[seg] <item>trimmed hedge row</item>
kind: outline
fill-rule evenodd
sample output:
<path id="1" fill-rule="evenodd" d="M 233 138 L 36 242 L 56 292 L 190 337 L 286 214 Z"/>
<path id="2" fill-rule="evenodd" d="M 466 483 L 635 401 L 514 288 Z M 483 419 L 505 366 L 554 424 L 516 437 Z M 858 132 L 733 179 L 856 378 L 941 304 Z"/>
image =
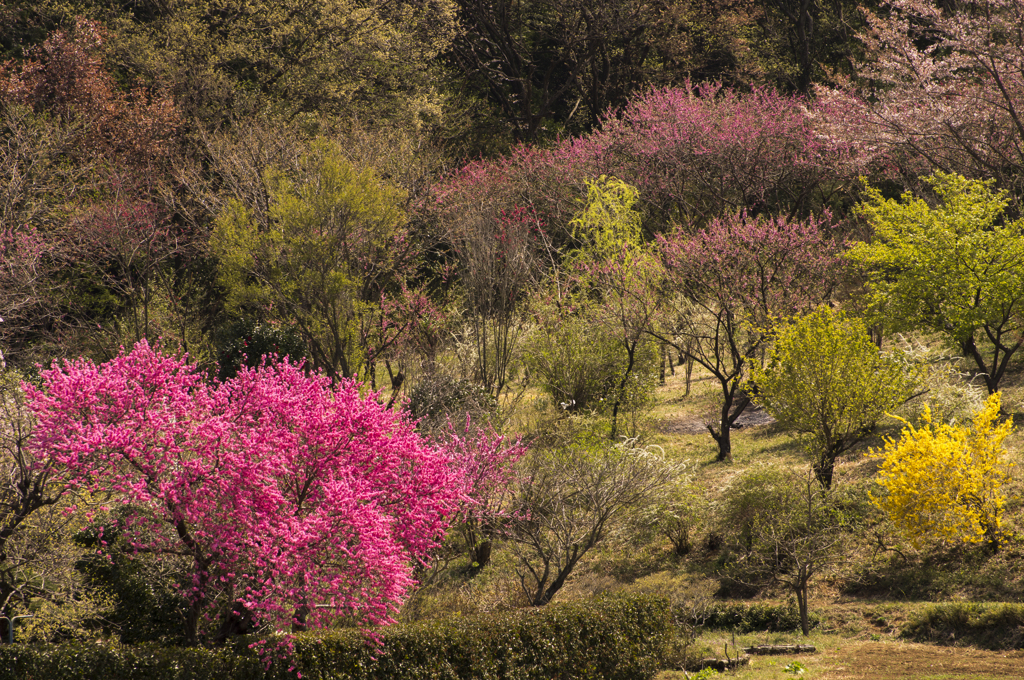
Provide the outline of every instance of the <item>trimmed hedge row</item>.
<path id="1" fill-rule="evenodd" d="M 0 647 L 0 680 L 294 680 L 298 671 L 304 680 L 578 680 L 590 679 L 627 680 L 652 678 L 659 668 L 672 629 L 667 601 L 647 596 L 607 599 L 592 603 L 555 606 L 480 617 L 389 627 L 380 631 L 380 647 L 368 645 L 366 636 L 356 629 L 302 634 L 294 638 L 294 654 L 288 659 L 275 662 L 268 671 L 252 653 L 223 650 L 185 649 L 145 645 L 125 646 L 113 644 L 13 645 Z"/>

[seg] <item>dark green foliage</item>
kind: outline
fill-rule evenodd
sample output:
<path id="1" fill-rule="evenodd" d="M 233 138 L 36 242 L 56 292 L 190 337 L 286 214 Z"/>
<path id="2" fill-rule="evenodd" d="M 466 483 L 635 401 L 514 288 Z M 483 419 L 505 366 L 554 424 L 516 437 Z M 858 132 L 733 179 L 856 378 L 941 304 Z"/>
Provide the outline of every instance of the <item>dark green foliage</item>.
<path id="1" fill-rule="evenodd" d="M 188 649 L 165 647 L 152 644 L 125 646 L 116 644 L 72 643 L 60 645 L 0 645 L 0 680 L 224 680 L 263 680 L 265 667 L 256 656 L 239 656 L 225 650 Z"/>
<path id="2" fill-rule="evenodd" d="M 737 603 L 731 604 L 717 603 L 709 608 L 708 615 L 704 622 L 704 627 L 711 629 L 728 629 L 740 633 L 747 633 L 767 631 L 776 632 L 794 631 L 800 628 L 800 615 L 795 601 L 791 598 L 787 604 L 750 604 Z M 820 616 L 811 613 L 810 618 L 811 627 L 816 627 L 820 622 Z"/>
<path id="3" fill-rule="evenodd" d="M 998 650 L 1024 648 L 1024 605 L 1017 604 L 974 603 L 959 602 L 929 606 L 924 612 L 913 617 L 901 633 L 903 637 L 918 641 L 942 644 L 963 644 Z"/>
<path id="4" fill-rule="evenodd" d="M 183 643 L 182 628 L 188 605 L 167 579 L 160 579 L 148 560 L 130 559 L 128 555 L 119 552 L 108 561 L 99 556 L 79 566 L 88 576 L 91 585 L 101 587 L 116 597 L 114 611 L 104 619 L 119 636 L 122 643 L 129 644 L 146 642 Z"/>
<path id="5" fill-rule="evenodd" d="M 472 618 L 430 622 L 408 626 L 396 625 L 379 631 L 379 646 L 374 645 L 357 629 L 301 634 L 294 639 L 294 656 L 276 661 L 266 674 L 258 657 L 245 651 L 167 648 L 151 645 L 123 646 L 110 644 L 20 645 L 0 646 L 0 680 L 198 680 L 228 678 L 235 680 L 293 680 L 300 671 L 304 679 L 388 680 L 441 679 L 520 680 L 579 679 L 638 680 L 656 675 L 671 631 L 668 603 L 659 597 L 641 596 L 628 598 L 608 598 L 588 604 L 571 604 Z"/>
<path id="6" fill-rule="evenodd" d="M 279 325 L 257 322 L 251 319 L 242 319 L 229 326 L 224 333 L 219 360 L 219 379 L 225 380 L 235 376 L 242 366 L 256 367 L 267 356 L 287 357 L 294 362 L 305 358 L 305 348 L 300 336 L 289 328 Z"/>

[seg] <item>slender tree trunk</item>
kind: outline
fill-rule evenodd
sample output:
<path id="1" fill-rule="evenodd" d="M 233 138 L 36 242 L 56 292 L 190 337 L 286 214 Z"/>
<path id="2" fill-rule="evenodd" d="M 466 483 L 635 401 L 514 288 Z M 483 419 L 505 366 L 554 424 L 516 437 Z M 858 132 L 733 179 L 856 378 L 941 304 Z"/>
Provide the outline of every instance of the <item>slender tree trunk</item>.
<path id="1" fill-rule="evenodd" d="M 627 382 L 635 363 L 635 354 L 638 341 L 631 344 L 626 343 L 626 347 L 628 356 L 628 362 L 617 390 L 613 407 L 612 417 L 611 440 L 616 439 L 618 432 L 617 420 L 624 390 Z"/>
<path id="2" fill-rule="evenodd" d="M 795 590 L 798 603 L 802 634 L 809 637 L 808 593 L 809 589 L 808 579 L 802 574 Z"/>

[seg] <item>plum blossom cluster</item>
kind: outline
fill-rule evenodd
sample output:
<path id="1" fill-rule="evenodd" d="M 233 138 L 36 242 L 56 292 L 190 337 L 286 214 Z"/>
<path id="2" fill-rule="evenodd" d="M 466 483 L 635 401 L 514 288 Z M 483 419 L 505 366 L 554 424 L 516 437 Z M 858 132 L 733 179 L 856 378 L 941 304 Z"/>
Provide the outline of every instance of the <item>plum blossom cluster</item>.
<path id="1" fill-rule="evenodd" d="M 365 624 L 386 623 L 414 583 L 412 569 L 444 535 L 465 494 L 463 473 L 446 452 L 424 442 L 406 417 L 361 394 L 357 382 L 343 381 L 337 385 L 288 361 L 244 369 L 224 383 L 210 383 L 181 357 L 164 356 L 144 341 L 101 366 L 81 358 L 43 371 L 41 389 L 26 385 L 30 407 L 38 421 L 35 443 L 42 459 L 53 459 L 66 469 L 74 485 L 119 499 L 129 511 L 126 533 L 136 549 L 180 555 L 191 565 L 187 634 L 193 641 L 210 632 L 205 627 L 228 611 L 245 609 L 261 624 L 280 628 L 295 624 L 318 625 L 344 615 Z"/>

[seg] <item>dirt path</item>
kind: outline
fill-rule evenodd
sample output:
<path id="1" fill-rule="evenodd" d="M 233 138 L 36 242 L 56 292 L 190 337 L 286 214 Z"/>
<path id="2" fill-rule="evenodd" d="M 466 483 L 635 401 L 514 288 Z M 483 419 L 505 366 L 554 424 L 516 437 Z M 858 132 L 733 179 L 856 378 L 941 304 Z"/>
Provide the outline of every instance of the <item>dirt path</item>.
<path id="1" fill-rule="evenodd" d="M 677 418 L 667 417 L 662 419 L 658 429 L 662 432 L 669 434 L 677 434 L 694 435 L 707 433 L 707 428 L 702 419 L 688 418 Z M 758 408 L 748 407 L 740 416 L 734 425 L 733 429 L 738 429 L 771 424 L 776 420 L 768 413 Z"/>

